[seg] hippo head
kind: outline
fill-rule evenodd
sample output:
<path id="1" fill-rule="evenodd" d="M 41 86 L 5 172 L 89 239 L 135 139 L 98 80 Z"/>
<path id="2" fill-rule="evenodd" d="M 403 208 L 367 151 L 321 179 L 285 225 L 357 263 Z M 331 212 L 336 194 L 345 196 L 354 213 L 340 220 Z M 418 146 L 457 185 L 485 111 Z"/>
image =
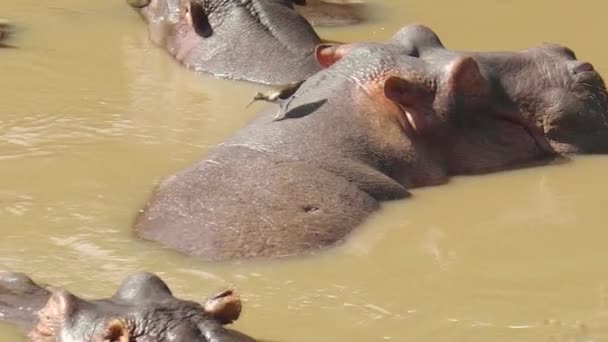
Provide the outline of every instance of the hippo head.
<path id="1" fill-rule="evenodd" d="M 399 79 L 388 77 L 384 94 L 399 104 L 417 139 L 424 142 L 445 167 L 448 174 L 459 174 L 487 172 L 536 161 L 548 156 L 576 153 L 608 152 L 608 98 L 603 81 L 590 64 L 578 61 L 568 48 L 547 44 L 517 52 L 477 53 L 456 52 L 445 49 L 433 31 L 420 25 L 406 27 L 396 34 L 384 48 L 395 60 L 397 53 L 410 57 L 409 66 L 424 64 L 413 78 Z M 361 44 L 330 45 L 324 44 L 317 49 L 317 58 L 321 65 L 328 66 L 360 49 Z M 371 61 L 370 56 L 358 56 L 364 60 Z"/>
<path id="2" fill-rule="evenodd" d="M 321 44 L 316 47 L 316 59 L 321 66 L 328 67 L 348 55 L 351 65 L 353 60 L 359 58 L 369 65 L 361 68 L 360 72 L 373 74 L 362 77 L 367 81 L 373 79 L 377 81 L 383 80 L 383 95 L 399 106 L 409 128 L 419 136 L 430 134 L 455 111 L 465 109 L 460 104 L 466 102 L 466 108 L 488 104 L 489 89 L 483 79 L 477 64 L 471 56 L 464 56 L 456 58 L 440 70 L 436 70 L 433 65 L 421 59 L 413 57 L 409 47 L 389 44 L 367 43 L 355 43 L 353 44 Z M 371 62 L 380 63 L 378 71 L 372 71 Z M 372 50 L 376 52 L 380 57 L 373 56 Z M 373 62 L 374 58 L 383 58 Z"/>
<path id="3" fill-rule="evenodd" d="M 604 82 L 591 64 L 577 60 L 573 51 L 567 47 L 546 43 L 536 47 L 516 52 L 486 52 L 480 53 L 458 52 L 447 50 L 433 31 L 423 25 L 411 25 L 403 28 L 392 37 L 391 42 L 404 46 L 408 54 L 417 56 L 441 70 L 458 58 L 469 55 L 479 67 L 481 76 L 467 87 L 476 94 L 490 94 L 486 102 L 479 96 L 463 97 L 452 112 L 451 123 L 459 122 L 460 126 L 481 127 L 481 122 L 494 118 L 503 121 L 503 125 L 495 125 L 494 134 L 501 137 L 501 143 L 517 145 L 524 141 L 533 141 L 537 148 L 550 155 L 563 155 L 573 153 L 608 153 L 608 96 Z M 519 135 L 513 127 L 507 126 L 520 126 Z M 480 139 L 487 139 L 487 135 L 481 134 Z"/>
<path id="4" fill-rule="evenodd" d="M 148 24 L 150 39 L 156 44 L 164 48 L 181 63 L 192 70 L 206 72 L 221 77 L 246 80 L 268 84 L 284 84 L 304 79 L 320 69 L 312 56 L 315 45 L 319 43 L 320 39 L 308 22 L 296 12 L 292 1 L 258 0 L 245 1 L 235 0 L 127 0 L 128 4 L 139 12 Z"/>
<path id="5" fill-rule="evenodd" d="M 450 117 L 458 104 L 468 97 L 485 101 L 488 96 L 485 88 L 470 86 L 480 83 L 481 78 L 479 69 L 473 58 L 466 56 L 457 58 L 440 70 L 423 60 L 409 55 L 407 47 L 396 44 L 372 43 L 354 43 L 350 44 L 320 44 L 316 50 L 316 59 L 326 70 L 312 77 L 298 90 L 297 97 L 305 96 L 308 88 L 318 88 L 335 93 L 339 89 L 346 88 L 346 94 L 332 96 L 328 101 L 336 111 L 349 113 L 349 125 L 341 125 L 342 134 L 349 134 L 348 145 L 353 136 L 365 137 L 354 148 L 359 149 L 363 146 L 368 146 L 375 160 L 369 163 L 386 167 L 387 175 L 406 187 L 434 184 L 444 181 L 448 172 L 445 166 L 447 157 L 432 142 L 432 137 L 439 137 L 440 118 Z M 355 117 L 362 117 L 365 127 L 357 132 L 346 132 L 356 129 Z M 317 84 L 317 78 L 324 83 Z M 331 77 L 326 74 L 331 72 Z"/>
<path id="6" fill-rule="evenodd" d="M 237 319 L 240 313 L 240 299 L 231 291 L 226 291 L 212 297 L 203 305 L 193 302 L 175 298 L 167 286 L 160 278 L 148 273 L 140 273 L 128 277 L 113 296 L 108 299 L 88 301 L 80 298 L 62 289 L 52 289 L 47 303 L 38 313 L 39 319 L 37 324 L 28 336 L 31 341 L 82 341 L 101 342 L 157 341 L 227 341 L 250 342 L 255 340 L 245 335 L 222 327 Z"/>

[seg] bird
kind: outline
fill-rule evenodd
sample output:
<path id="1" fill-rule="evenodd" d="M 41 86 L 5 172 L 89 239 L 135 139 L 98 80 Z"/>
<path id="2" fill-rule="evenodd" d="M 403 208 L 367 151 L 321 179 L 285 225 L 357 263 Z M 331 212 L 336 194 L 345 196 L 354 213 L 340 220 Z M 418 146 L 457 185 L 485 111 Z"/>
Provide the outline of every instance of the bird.
<path id="1" fill-rule="evenodd" d="M 292 97 L 306 80 L 302 80 L 284 85 L 275 86 L 270 90 L 266 92 L 262 93 L 258 92 L 249 103 L 245 108 L 249 107 L 253 102 L 258 101 L 264 101 L 272 103 L 278 103 L 280 107 L 280 110 L 275 117 L 273 121 L 276 121 L 283 118 L 284 114 L 287 110 Z M 288 99 L 291 98 L 288 102 L 282 102 Z"/>

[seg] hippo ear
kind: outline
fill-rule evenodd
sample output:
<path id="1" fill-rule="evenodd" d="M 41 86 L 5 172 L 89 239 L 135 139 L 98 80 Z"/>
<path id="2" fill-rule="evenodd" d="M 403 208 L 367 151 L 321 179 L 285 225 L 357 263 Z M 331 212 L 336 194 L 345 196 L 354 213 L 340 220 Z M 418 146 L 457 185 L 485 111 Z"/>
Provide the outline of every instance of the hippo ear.
<path id="1" fill-rule="evenodd" d="M 43 311 L 49 316 L 62 317 L 67 317 L 71 315 L 75 310 L 80 299 L 69 292 L 63 289 L 51 289 L 51 295 Z"/>
<path id="2" fill-rule="evenodd" d="M 103 342 L 129 342 L 130 338 L 129 330 L 125 324 L 121 320 L 115 319 L 111 319 L 108 323 L 105 329 L 103 338 Z"/>
<path id="3" fill-rule="evenodd" d="M 432 91 L 421 85 L 417 82 L 408 80 L 397 76 L 389 76 L 384 83 L 384 93 L 386 97 L 404 107 L 413 107 L 423 102 L 432 99 L 433 95 Z"/>
<path id="4" fill-rule="evenodd" d="M 38 320 L 36 328 L 32 332 L 37 331 L 49 335 L 58 335 L 62 325 L 77 309 L 78 305 L 82 300 L 65 290 L 58 288 L 51 288 L 49 290 L 51 294 L 47 302 L 43 308 L 38 311 Z"/>
<path id="5" fill-rule="evenodd" d="M 414 81 L 395 76 L 389 76 L 384 83 L 384 93 L 386 97 L 394 102 L 405 112 L 412 129 L 417 130 L 423 130 L 428 124 L 430 119 L 429 112 L 432 108 L 434 96 L 433 90 L 426 87 L 418 81 Z"/>
<path id="6" fill-rule="evenodd" d="M 30 332 L 28 335 L 29 340 L 35 341 L 44 340 L 50 336 L 59 336 L 64 323 L 76 310 L 79 299 L 67 291 L 62 289 L 49 288 L 50 295 L 44 307 L 37 312 L 38 319 L 35 327 Z"/>
<path id="7" fill-rule="evenodd" d="M 443 45 L 436 33 L 427 26 L 419 24 L 411 24 L 403 27 L 390 38 L 390 41 L 409 48 L 411 52 L 409 55 L 414 56 L 418 56 L 427 49 L 438 48 L 443 48 Z"/>
<path id="8" fill-rule="evenodd" d="M 342 58 L 345 54 L 345 50 L 342 45 L 336 44 L 323 43 L 319 44 L 315 47 L 315 57 L 318 64 L 323 67 L 328 67 L 332 65 Z"/>
<path id="9" fill-rule="evenodd" d="M 203 306 L 203 310 L 222 325 L 231 323 L 237 320 L 241 312 L 241 303 L 240 298 L 234 290 L 231 289 L 218 293 L 206 300 Z"/>
<path id="10" fill-rule="evenodd" d="M 168 287 L 160 278 L 153 274 L 146 272 L 140 272 L 127 277 L 122 283 L 112 298 L 114 299 L 132 303 L 139 303 L 162 300 L 174 297 Z"/>
<path id="11" fill-rule="evenodd" d="M 193 1 L 190 1 L 190 5 L 189 14 L 192 24 L 194 31 L 200 36 L 204 38 L 209 38 L 213 34 L 213 30 L 211 26 L 207 15 L 201 3 Z"/>
<path id="12" fill-rule="evenodd" d="M 464 57 L 456 60 L 447 66 L 447 77 L 442 90 L 438 91 L 438 97 L 446 96 L 453 101 L 459 100 L 463 101 L 468 105 L 480 105 L 484 103 L 489 102 L 491 93 L 489 82 L 484 78 L 476 61 L 471 57 Z M 449 103 L 452 105 L 461 105 L 458 103 Z"/>

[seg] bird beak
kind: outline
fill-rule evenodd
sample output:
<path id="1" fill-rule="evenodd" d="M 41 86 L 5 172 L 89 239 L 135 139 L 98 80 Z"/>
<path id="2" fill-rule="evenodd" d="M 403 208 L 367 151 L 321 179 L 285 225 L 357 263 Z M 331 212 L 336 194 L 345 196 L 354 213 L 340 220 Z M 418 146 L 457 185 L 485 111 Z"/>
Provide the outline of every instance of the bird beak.
<path id="1" fill-rule="evenodd" d="M 264 94 L 258 92 L 253 98 L 250 103 L 246 106 L 244 107 L 247 108 L 252 104 L 252 103 L 256 101 L 265 99 Z"/>
<path id="2" fill-rule="evenodd" d="M 244 107 L 247 108 L 258 99 L 256 98 L 254 98 Z"/>

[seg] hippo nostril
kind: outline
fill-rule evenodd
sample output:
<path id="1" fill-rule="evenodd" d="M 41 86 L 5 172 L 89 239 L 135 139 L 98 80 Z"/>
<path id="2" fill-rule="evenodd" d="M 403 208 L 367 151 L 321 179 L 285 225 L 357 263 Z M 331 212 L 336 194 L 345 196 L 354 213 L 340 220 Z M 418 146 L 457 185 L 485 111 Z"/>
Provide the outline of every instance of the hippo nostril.
<path id="1" fill-rule="evenodd" d="M 308 213 L 312 213 L 318 211 L 319 209 L 318 207 L 311 205 L 307 205 L 303 207 L 303 210 Z"/>
<path id="2" fill-rule="evenodd" d="M 573 74 L 578 74 L 580 73 L 594 71 L 594 66 L 593 68 L 592 64 L 585 62 L 580 62 L 576 64 L 575 64 L 572 70 Z"/>

